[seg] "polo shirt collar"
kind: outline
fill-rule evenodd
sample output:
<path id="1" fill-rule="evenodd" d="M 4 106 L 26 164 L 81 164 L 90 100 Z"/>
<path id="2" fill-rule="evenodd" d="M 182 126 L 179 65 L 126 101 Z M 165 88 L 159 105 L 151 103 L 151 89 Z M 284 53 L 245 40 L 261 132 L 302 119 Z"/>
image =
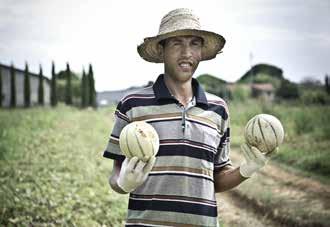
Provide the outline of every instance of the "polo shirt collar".
<path id="1" fill-rule="evenodd" d="M 156 98 L 159 101 L 164 100 L 170 101 L 168 100 L 176 101 L 176 99 L 172 96 L 167 87 L 164 80 L 164 74 L 160 74 L 162 75 L 159 75 L 156 81 L 153 86 L 153 88 Z M 201 85 L 199 83 L 195 78 L 192 78 L 193 93 L 196 99 L 196 105 L 206 106 L 207 107 L 208 105 L 205 92 Z"/>

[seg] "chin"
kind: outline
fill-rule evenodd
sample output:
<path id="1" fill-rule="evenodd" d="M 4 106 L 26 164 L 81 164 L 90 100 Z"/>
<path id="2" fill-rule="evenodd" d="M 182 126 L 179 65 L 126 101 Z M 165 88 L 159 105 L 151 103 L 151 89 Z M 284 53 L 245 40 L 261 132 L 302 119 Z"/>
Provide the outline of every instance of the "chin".
<path id="1" fill-rule="evenodd" d="M 189 74 L 191 73 L 187 74 L 183 74 L 182 76 L 182 74 L 177 77 L 178 80 L 182 82 L 185 82 L 191 79 L 193 75 L 194 74 Z"/>

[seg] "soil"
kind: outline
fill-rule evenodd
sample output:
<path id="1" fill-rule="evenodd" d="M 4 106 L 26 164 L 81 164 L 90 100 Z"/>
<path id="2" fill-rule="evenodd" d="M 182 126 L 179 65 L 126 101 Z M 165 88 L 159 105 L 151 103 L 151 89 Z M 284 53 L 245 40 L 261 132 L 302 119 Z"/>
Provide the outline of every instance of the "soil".
<path id="1" fill-rule="evenodd" d="M 330 226 L 330 187 L 317 181 L 283 169 L 271 161 L 261 172 L 241 184 L 246 184 L 224 193 L 217 193 L 219 215 L 222 224 L 226 227 L 234 227 L 285 226 L 297 226 L 301 227 L 308 226 Z M 235 167 L 243 160 L 238 151 L 233 151 L 230 156 Z M 265 200 L 260 199 L 258 195 L 269 193 L 271 190 L 271 197 L 266 203 Z M 257 191 L 255 194 L 248 192 Z"/>

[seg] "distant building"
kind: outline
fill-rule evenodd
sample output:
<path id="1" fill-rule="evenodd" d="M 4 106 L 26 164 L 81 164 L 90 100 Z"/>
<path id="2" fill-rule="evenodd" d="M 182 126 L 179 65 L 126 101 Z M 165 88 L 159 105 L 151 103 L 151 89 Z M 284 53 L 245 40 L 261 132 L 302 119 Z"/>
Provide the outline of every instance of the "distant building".
<path id="1" fill-rule="evenodd" d="M 251 85 L 252 96 L 256 98 L 261 98 L 268 101 L 273 101 L 275 96 L 275 90 L 274 86 L 270 83 L 255 83 Z"/>
<path id="2" fill-rule="evenodd" d="M 11 79 L 10 70 L 11 66 L 0 64 L 0 68 L 2 75 L 2 94 L 0 94 L 0 98 L 2 98 L 2 104 L 5 108 L 10 106 L 10 99 Z M 15 67 L 16 83 L 16 107 L 24 107 L 24 70 L 19 69 Z M 38 93 L 39 79 L 39 75 L 29 72 L 30 76 L 30 80 L 31 102 L 31 106 L 38 104 Z M 46 76 L 43 80 L 44 92 L 44 103 L 49 105 L 50 101 L 50 81 Z"/>
<path id="3" fill-rule="evenodd" d="M 97 105 L 101 107 L 103 106 L 116 105 L 118 104 L 123 97 L 129 94 L 144 88 L 150 86 L 152 86 L 153 82 L 150 81 L 147 85 L 139 87 L 131 87 L 126 89 L 113 91 L 109 91 L 97 92 Z"/>

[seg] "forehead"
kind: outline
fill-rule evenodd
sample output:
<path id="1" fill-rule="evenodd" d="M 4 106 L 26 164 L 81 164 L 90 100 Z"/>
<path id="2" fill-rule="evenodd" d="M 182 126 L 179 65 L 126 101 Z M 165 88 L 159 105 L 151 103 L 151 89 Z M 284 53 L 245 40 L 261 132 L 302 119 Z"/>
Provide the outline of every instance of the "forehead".
<path id="1" fill-rule="evenodd" d="M 201 41 L 202 43 L 203 39 L 202 38 L 197 36 L 192 36 L 189 35 L 185 36 L 177 36 L 168 38 L 165 40 L 166 42 L 177 41 Z"/>

